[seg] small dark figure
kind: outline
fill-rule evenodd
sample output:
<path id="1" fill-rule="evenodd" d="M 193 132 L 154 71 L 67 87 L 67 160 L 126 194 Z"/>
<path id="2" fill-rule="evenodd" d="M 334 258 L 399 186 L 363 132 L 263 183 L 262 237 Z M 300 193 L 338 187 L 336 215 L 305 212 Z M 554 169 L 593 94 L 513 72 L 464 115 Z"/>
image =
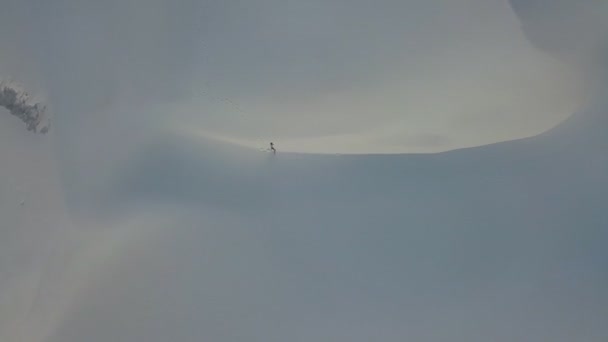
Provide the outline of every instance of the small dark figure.
<path id="1" fill-rule="evenodd" d="M 275 150 L 274 143 L 272 142 L 270 142 L 270 150 L 274 153 L 276 153 L 276 148 Z"/>

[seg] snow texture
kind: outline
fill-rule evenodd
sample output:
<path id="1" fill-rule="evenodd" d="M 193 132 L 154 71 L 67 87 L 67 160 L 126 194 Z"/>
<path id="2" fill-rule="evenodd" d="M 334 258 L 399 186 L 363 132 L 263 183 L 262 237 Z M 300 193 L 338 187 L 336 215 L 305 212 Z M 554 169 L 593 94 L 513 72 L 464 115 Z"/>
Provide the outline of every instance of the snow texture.
<path id="1" fill-rule="evenodd" d="M 0 243 L 0 284 L 5 302 L 0 309 L 0 333 L 5 341 L 154 341 L 206 339 L 216 341 L 411 341 L 605 341 L 608 300 L 607 245 L 608 143 L 605 132 L 608 111 L 603 103 L 579 113 L 549 132 L 533 138 L 431 155 L 359 155 L 345 156 L 267 153 L 232 146 L 189 134 L 169 133 L 145 144 L 99 186 L 62 187 L 47 148 L 18 133 L 2 131 L 2 146 L 14 146 L 15 154 L 5 154 L 7 163 L 1 209 L 3 220 Z M 40 158 L 24 159 L 18 149 L 40 154 Z"/>
<path id="2" fill-rule="evenodd" d="M 403 341 L 447 341 L 470 342 L 502 341 L 605 342 L 608 335 L 608 153 L 608 107 L 606 95 L 546 133 L 531 138 L 435 154 L 357 155 L 294 154 L 283 152 L 277 139 L 277 154 L 243 148 L 199 136 L 195 130 L 147 131 L 153 105 L 103 106 L 87 111 L 95 101 L 83 99 L 97 83 L 79 73 L 66 73 L 60 68 L 65 90 L 56 85 L 52 104 L 67 116 L 44 137 L 28 134 L 8 114 L 0 117 L 0 341 L 15 342 L 199 341 L 236 342 L 330 341 L 334 342 Z M 13 85 L 2 85 L 2 104 L 13 114 L 37 130 L 41 107 Z M 44 55 L 44 60 L 64 61 Z"/>

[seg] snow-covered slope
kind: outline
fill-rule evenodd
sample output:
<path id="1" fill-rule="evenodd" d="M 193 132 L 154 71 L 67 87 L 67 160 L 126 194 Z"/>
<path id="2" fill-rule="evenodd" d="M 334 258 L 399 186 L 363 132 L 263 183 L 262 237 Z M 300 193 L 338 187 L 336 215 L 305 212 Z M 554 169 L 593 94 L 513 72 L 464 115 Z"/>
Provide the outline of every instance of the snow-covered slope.
<path id="1" fill-rule="evenodd" d="M 78 223 L 99 229 L 102 238 L 83 245 L 97 246 L 106 252 L 89 253 L 80 266 L 88 271 L 84 281 L 80 278 L 78 296 L 68 296 L 69 307 L 45 337 L 45 341 L 115 340 L 142 341 L 193 340 L 234 341 L 402 341 L 406 340 L 427 341 L 604 341 L 608 299 L 605 244 L 608 240 L 607 186 L 608 160 L 605 150 L 608 140 L 601 128 L 606 117 L 602 107 L 578 114 L 543 136 L 432 155 L 315 155 L 280 153 L 273 155 L 185 135 L 167 135 L 144 146 L 100 188 L 72 189 L 68 205 L 81 214 Z M 59 276 L 55 285 L 67 282 Z"/>
<path id="2" fill-rule="evenodd" d="M 0 108 L 0 210 L 0 341 L 29 341 L 40 340 L 39 335 L 53 319 L 53 311 L 59 308 L 64 298 L 55 291 L 65 268 L 67 247 L 71 245 L 71 230 L 63 199 L 63 191 L 60 184 L 53 155 L 53 146 L 50 135 L 39 135 L 28 132 L 21 121 L 7 110 Z"/>
<path id="3" fill-rule="evenodd" d="M 234 24 L 247 31 L 256 13 L 245 11 L 246 22 L 237 21 L 239 8 L 223 2 L 195 7 L 193 1 L 177 4 L 112 1 L 102 4 L 11 1 L 1 8 L 2 75 L 13 74 L 47 92 L 58 119 L 46 135 L 31 134 L 22 126 L 41 127 L 35 100 L 4 88 L 0 117 L 0 342 L 318 341 L 605 341 L 608 334 L 608 252 L 608 175 L 608 104 L 602 103 L 576 114 L 550 132 L 526 139 L 430 155 L 321 155 L 284 153 L 278 140 L 276 155 L 230 145 L 182 131 L 157 132 L 185 116 L 175 115 L 190 93 L 200 66 L 193 60 L 204 59 L 219 79 L 235 77 L 237 83 L 249 78 L 237 70 L 253 69 L 249 63 L 238 63 L 238 69 L 216 67 L 200 54 L 227 45 L 215 58 L 240 54 L 243 45 L 225 37 L 238 37 Z M 607 31 L 589 29 L 606 25 L 599 2 L 585 6 L 566 0 L 512 0 L 527 35 L 542 48 L 585 61 Z M 201 33 L 227 18 L 227 35 L 200 49 Z M 446 1 L 454 11 L 470 12 L 475 2 L 459 5 Z M 275 60 L 263 58 L 273 69 L 257 68 L 261 74 L 289 69 L 275 66 Z M 359 34 L 353 39 L 353 51 L 361 50 Z M 274 8 L 274 1 L 264 1 L 264 8 Z M 310 21 L 299 15 L 304 29 Z M 282 47 L 271 39 L 268 46 Z"/>

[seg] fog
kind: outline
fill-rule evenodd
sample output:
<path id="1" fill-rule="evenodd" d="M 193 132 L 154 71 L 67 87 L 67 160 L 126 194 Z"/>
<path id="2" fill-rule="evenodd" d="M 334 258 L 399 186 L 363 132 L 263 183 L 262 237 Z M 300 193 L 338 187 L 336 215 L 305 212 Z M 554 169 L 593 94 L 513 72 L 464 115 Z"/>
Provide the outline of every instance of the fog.
<path id="1" fill-rule="evenodd" d="M 25 342 L 118 341 L 406 341 L 604 341 L 608 303 L 606 263 L 608 145 L 602 37 L 606 37 L 594 15 L 605 10 L 600 3 L 586 0 L 585 11 L 576 11 L 566 2 L 543 0 L 524 2 L 465 0 L 355 2 L 283 2 L 264 0 L 244 2 L 132 1 L 6 1 L 0 14 L 0 78 L 15 80 L 47 109 L 52 124 L 46 135 L 30 133 L 10 108 L 0 108 L 0 340 Z M 277 154 L 267 153 L 268 141 L 276 142 Z M 558 40 L 566 32 L 582 39 Z"/>

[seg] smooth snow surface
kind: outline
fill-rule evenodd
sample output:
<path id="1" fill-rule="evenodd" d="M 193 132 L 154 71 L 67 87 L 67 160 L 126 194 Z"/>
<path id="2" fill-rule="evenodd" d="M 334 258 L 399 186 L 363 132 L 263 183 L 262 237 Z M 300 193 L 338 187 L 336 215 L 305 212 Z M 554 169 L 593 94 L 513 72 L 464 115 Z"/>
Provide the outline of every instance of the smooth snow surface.
<path id="1" fill-rule="evenodd" d="M 44 91 L 55 115 L 49 134 L 30 134 L 20 120 L 31 115 L 15 115 L 15 109 L 31 109 L 30 102 L 9 91 L 0 98 L 0 167 L 0 342 L 391 342 L 511 342 L 516 341 L 605 342 L 608 335 L 608 105 L 607 96 L 547 132 L 531 138 L 435 154 L 335 155 L 284 153 L 281 137 L 273 136 L 278 154 L 240 147 L 202 134 L 192 127 L 202 127 L 225 138 L 217 128 L 230 123 L 247 132 L 257 125 L 259 138 L 276 133 L 295 137 L 324 123 L 326 112 L 305 109 L 293 118 L 272 114 L 252 117 L 207 113 L 214 108 L 184 105 L 200 79 L 217 81 L 220 92 L 243 91 L 243 99 L 260 91 L 268 105 L 287 98 L 310 105 L 336 88 L 369 78 L 370 97 L 383 93 L 397 69 L 410 80 L 410 68 L 401 68 L 401 49 L 425 54 L 414 56 L 441 80 L 452 80 L 438 88 L 414 78 L 411 82 L 430 103 L 453 98 L 457 112 L 482 111 L 468 118 L 480 130 L 512 108 L 523 108 L 516 123 L 528 127 L 530 103 L 545 103 L 564 109 L 549 91 L 553 83 L 517 63 L 517 44 L 496 28 L 516 29 L 515 18 L 506 1 L 416 1 L 403 8 L 404 2 L 336 1 L 176 1 L 67 1 L 5 1 L 0 11 L 0 76 L 17 75 L 29 88 Z M 592 31 L 580 23 L 606 24 L 599 0 L 584 1 L 595 10 L 573 15 L 567 0 L 530 0 L 527 4 L 557 5 L 538 12 L 520 0 L 516 9 L 527 34 L 548 51 L 576 52 L 575 59 L 601 61 L 595 52 L 607 31 Z M 382 98 L 362 97 L 353 103 L 366 114 L 334 116 L 328 122 L 373 131 Z M 515 74 L 517 80 L 486 91 L 493 78 L 481 83 L 470 75 L 486 74 L 480 68 Z M 407 118 L 402 121 L 432 144 L 442 140 Z M 605 71 L 590 63 L 592 83 L 605 83 Z M 494 12 L 512 14 L 498 26 L 491 26 Z M 370 57 L 382 72 L 377 75 L 367 68 Z M 452 76 L 464 66 L 465 85 Z M 407 40 L 394 27 L 417 34 Z M 465 88 L 466 101 L 450 88 Z M 571 26 L 571 41 L 561 34 Z M 395 99 L 403 87 L 390 88 Z M 526 105 L 512 99 L 535 99 Z"/>
<path id="2" fill-rule="evenodd" d="M 6 341 L 338 341 L 603 341 L 607 335 L 608 281 L 606 243 L 608 239 L 608 165 L 605 106 L 578 114 L 553 130 L 533 138 L 432 155 L 387 155 L 329 156 L 259 152 L 182 134 L 167 134 L 141 145 L 132 158 L 97 185 L 62 188 L 49 151 L 53 130 L 46 136 L 31 136 L 7 115 L 1 116 L 3 154 L 0 247 L 0 336 Z"/>

